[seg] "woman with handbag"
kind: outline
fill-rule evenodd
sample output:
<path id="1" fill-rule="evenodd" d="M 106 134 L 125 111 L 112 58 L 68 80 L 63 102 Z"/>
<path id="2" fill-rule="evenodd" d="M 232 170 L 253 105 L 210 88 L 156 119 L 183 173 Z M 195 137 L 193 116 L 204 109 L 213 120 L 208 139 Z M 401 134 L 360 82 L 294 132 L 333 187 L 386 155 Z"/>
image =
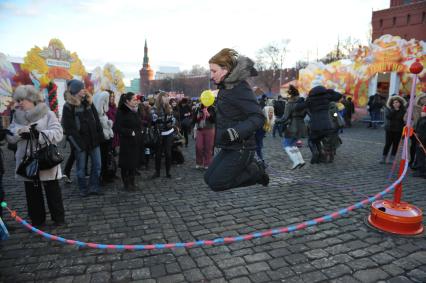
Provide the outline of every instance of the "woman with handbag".
<path id="1" fill-rule="evenodd" d="M 121 95 L 115 122 L 114 126 L 114 130 L 119 134 L 120 138 L 119 166 L 121 169 L 121 174 L 124 187 L 124 190 L 131 191 L 137 189 L 135 181 L 136 169 L 138 168 L 140 155 L 142 134 L 142 123 L 138 111 L 138 107 L 139 101 L 134 93 L 129 92 Z"/>
<path id="2" fill-rule="evenodd" d="M 163 151 L 165 155 L 166 169 L 166 177 L 171 178 L 170 170 L 171 166 L 172 150 L 173 140 L 174 136 L 176 119 L 174 118 L 168 96 L 165 92 L 160 92 L 156 98 L 155 103 L 155 110 L 152 120 L 159 134 L 159 140 L 156 147 L 155 152 L 155 169 L 156 171 L 152 177 L 153 179 L 160 177 L 161 162 Z"/>
<path id="3" fill-rule="evenodd" d="M 60 123 L 54 112 L 51 111 L 45 103 L 42 94 L 31 85 L 23 85 L 16 88 L 13 98 L 17 105 L 12 122 L 9 129 L 12 135 L 7 136 L 8 142 L 17 144 L 16 159 L 16 168 L 19 168 L 24 158 L 30 154 L 26 151 L 33 152 L 37 149 L 37 144 L 43 147 L 48 143 L 57 144 L 63 139 L 63 131 Z M 62 178 L 61 168 L 58 164 L 49 169 L 42 169 L 35 171 L 34 179 L 19 177 L 24 181 L 28 211 L 29 216 L 33 226 L 39 227 L 45 224 L 46 217 L 42 186 L 45 192 L 48 206 L 52 219 L 55 225 L 59 226 L 64 224 L 64 210 L 60 186 L 58 181 Z"/>
<path id="4" fill-rule="evenodd" d="M 304 99 L 300 97 L 299 92 L 295 86 L 290 85 L 288 90 L 289 98 L 283 116 L 280 121 L 287 126 L 284 131 L 284 139 L 282 143 L 284 149 L 287 154 L 292 162 L 291 169 L 302 168 L 305 164 L 303 157 L 299 149 L 296 145 L 296 143 L 303 135 L 305 131 L 305 127 L 304 120 L 306 114 L 306 110 L 304 109 L 296 111 L 295 109 L 298 103 L 303 101 Z"/>

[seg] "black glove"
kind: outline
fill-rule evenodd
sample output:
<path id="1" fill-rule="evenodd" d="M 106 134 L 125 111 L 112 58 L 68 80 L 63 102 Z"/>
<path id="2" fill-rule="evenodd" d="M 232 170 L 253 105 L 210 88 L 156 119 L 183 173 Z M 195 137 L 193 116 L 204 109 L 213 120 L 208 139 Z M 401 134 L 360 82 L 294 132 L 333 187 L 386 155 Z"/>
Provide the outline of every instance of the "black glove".
<path id="1" fill-rule="evenodd" d="M 31 136 L 30 132 L 22 132 L 24 133 L 20 133 L 20 137 L 25 140 L 30 140 Z"/>
<path id="2" fill-rule="evenodd" d="M 232 128 L 228 128 L 225 132 L 223 132 L 221 137 L 224 142 L 228 144 L 239 140 L 239 136 L 237 131 L 236 130 Z"/>
<path id="3" fill-rule="evenodd" d="M 36 128 L 37 124 L 32 124 L 30 128 L 30 132 L 36 140 L 37 139 L 39 138 L 39 134 L 40 134 L 38 130 Z"/>

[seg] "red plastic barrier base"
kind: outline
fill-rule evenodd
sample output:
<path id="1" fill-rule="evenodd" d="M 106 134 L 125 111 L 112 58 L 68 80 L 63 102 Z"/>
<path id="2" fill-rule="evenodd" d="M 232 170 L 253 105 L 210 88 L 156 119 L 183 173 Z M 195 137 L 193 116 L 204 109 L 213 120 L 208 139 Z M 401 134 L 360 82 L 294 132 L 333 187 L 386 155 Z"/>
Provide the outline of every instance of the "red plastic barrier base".
<path id="1" fill-rule="evenodd" d="M 395 204 L 391 201 L 387 200 L 378 200 L 373 202 L 371 208 L 371 212 L 368 218 L 368 222 L 374 227 L 380 230 L 399 235 L 417 235 L 423 232 L 424 228 L 422 224 L 422 210 L 405 202 Z"/>

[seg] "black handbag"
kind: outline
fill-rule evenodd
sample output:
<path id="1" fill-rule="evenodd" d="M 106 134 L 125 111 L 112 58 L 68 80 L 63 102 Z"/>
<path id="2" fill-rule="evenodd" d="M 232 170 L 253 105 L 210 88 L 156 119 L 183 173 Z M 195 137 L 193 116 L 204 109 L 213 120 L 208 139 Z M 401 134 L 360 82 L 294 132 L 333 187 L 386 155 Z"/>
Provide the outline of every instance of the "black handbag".
<path id="1" fill-rule="evenodd" d="M 112 177 L 115 176 L 117 169 L 117 164 L 115 158 L 114 153 L 112 150 L 108 152 L 107 158 L 106 169 L 106 173 L 107 175 Z"/>
<path id="2" fill-rule="evenodd" d="M 159 140 L 159 133 L 157 129 L 153 127 L 147 127 L 144 132 L 143 137 L 143 141 L 145 145 L 145 147 L 154 147 L 158 144 Z"/>
<path id="3" fill-rule="evenodd" d="M 39 167 L 38 160 L 35 156 L 34 152 L 33 151 L 33 136 L 31 133 L 30 138 L 27 142 L 24 156 L 16 171 L 16 174 L 28 179 L 37 180 L 39 176 Z M 28 156 L 28 145 L 30 145 L 30 153 Z"/>
<path id="4" fill-rule="evenodd" d="M 41 170 L 45 170 L 50 169 L 61 163 L 64 159 L 63 155 L 59 152 L 57 145 L 53 144 L 43 132 L 40 132 L 40 134 L 43 138 L 46 144 L 44 147 L 40 147 L 39 143 L 37 149 L 35 156 L 38 161 L 39 169 Z"/>

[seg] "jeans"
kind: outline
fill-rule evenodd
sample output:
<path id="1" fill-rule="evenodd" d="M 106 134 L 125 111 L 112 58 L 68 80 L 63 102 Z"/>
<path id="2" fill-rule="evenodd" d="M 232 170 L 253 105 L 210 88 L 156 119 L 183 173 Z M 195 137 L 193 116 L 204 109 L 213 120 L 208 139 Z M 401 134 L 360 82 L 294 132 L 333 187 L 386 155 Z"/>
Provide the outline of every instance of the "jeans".
<path id="1" fill-rule="evenodd" d="M 276 135 L 276 131 L 278 131 L 279 136 L 282 137 L 283 133 L 283 123 L 281 123 L 277 122 L 279 123 L 274 123 L 272 134 L 273 137 L 277 136 Z M 280 117 L 275 117 L 278 118 Z"/>
<path id="2" fill-rule="evenodd" d="M 251 150 L 228 150 L 222 149 L 215 157 L 205 174 L 204 179 L 207 185 L 214 191 L 224 191 L 233 188 L 253 185 L 259 182 L 264 174 L 264 170 L 255 162 L 254 157 L 255 153 Z"/>
<path id="3" fill-rule="evenodd" d="M 381 121 L 382 123 L 381 118 L 381 111 L 379 110 L 375 110 L 370 112 L 371 116 L 372 127 L 375 128 L 377 128 L 378 125 Z"/>
<path id="4" fill-rule="evenodd" d="M 89 182 L 90 186 L 90 192 L 99 192 L 99 181 L 101 170 L 101 159 L 100 148 L 98 145 L 97 147 L 88 152 L 84 151 L 76 152 L 77 168 L 77 174 L 79 185 L 80 192 L 84 194 L 88 192 L 87 186 L 85 178 L 86 166 L 86 162 L 87 156 L 90 156 L 91 162 L 91 169 Z"/>
<path id="5" fill-rule="evenodd" d="M 283 148 L 288 147 L 290 147 L 295 146 L 295 142 L 296 143 L 298 139 L 296 138 L 284 138 L 282 144 Z"/>

